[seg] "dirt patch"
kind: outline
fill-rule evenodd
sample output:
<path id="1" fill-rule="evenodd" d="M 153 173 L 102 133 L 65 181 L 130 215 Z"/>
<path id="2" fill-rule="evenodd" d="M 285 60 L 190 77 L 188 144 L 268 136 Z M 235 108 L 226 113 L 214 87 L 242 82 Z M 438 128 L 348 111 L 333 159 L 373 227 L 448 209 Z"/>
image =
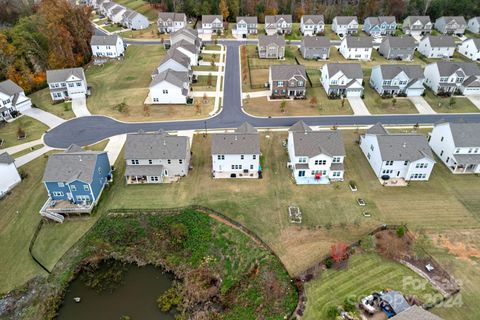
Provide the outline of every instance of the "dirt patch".
<path id="1" fill-rule="evenodd" d="M 474 258 L 480 258 L 480 249 L 474 245 L 459 241 L 451 241 L 448 237 L 437 235 L 432 238 L 438 245 L 448 250 L 452 254 L 458 257 L 459 259 L 471 262 Z"/>

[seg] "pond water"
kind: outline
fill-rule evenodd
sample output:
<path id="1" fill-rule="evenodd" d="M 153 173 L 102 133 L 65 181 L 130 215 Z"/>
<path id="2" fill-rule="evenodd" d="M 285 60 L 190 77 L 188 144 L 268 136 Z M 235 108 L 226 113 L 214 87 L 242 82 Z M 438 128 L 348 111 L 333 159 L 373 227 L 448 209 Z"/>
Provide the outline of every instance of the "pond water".
<path id="1" fill-rule="evenodd" d="M 59 310 L 58 319 L 63 320 L 90 319 L 88 320 L 101 319 L 110 319 L 119 320 L 123 316 L 127 316 L 131 319 L 158 319 L 167 320 L 174 319 L 174 314 L 161 312 L 157 306 L 156 301 L 161 294 L 171 287 L 173 279 L 172 275 L 167 273 L 163 273 L 161 269 L 150 266 L 139 267 L 131 264 L 126 264 L 123 270 L 121 281 L 110 290 L 97 291 L 86 285 L 85 278 L 80 274 L 70 285 L 62 305 Z M 98 270 L 104 271 L 111 266 L 103 263 Z M 80 297 L 81 301 L 77 304 L 74 300 L 75 297 Z"/>

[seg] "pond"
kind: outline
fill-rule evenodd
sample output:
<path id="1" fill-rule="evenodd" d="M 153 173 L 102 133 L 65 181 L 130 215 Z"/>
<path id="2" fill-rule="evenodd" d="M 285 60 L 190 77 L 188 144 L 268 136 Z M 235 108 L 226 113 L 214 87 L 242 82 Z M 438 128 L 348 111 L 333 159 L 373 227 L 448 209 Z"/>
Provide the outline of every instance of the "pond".
<path id="1" fill-rule="evenodd" d="M 97 270 L 88 272 L 83 271 L 70 285 L 62 305 L 59 310 L 57 319 L 63 320 L 88 319 L 112 319 L 117 320 L 123 317 L 133 319 L 156 319 L 160 318 L 164 320 L 174 319 L 174 314 L 161 312 L 158 307 L 156 301 L 160 295 L 173 285 L 173 275 L 164 272 L 160 269 L 150 265 L 141 267 L 131 264 L 124 264 L 103 262 Z M 108 273 L 113 273 L 112 280 L 104 275 Z M 78 303 L 74 301 L 77 296 L 82 300 Z M 91 284 L 97 285 L 97 289 L 92 288 Z M 99 284 L 102 290 L 98 290 Z"/>

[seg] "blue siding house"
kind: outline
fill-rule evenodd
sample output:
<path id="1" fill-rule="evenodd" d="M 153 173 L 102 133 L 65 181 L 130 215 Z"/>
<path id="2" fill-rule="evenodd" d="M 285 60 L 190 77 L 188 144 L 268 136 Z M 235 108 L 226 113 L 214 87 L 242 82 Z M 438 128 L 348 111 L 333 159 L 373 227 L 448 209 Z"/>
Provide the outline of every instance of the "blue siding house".
<path id="1" fill-rule="evenodd" d="M 381 16 L 377 17 L 367 17 L 364 21 L 363 27 L 363 31 L 367 33 L 372 36 L 377 36 L 394 35 L 396 31 L 396 18 L 393 16 Z"/>
<path id="2" fill-rule="evenodd" d="M 43 182 L 47 190 L 49 198 L 40 212 L 42 215 L 63 223 L 63 214 L 76 213 L 89 213 L 98 201 L 105 186 L 111 180 L 112 174 L 107 153 L 106 151 L 86 151 L 75 145 L 71 145 L 65 152 L 57 154 L 51 155 L 48 160 L 43 177 Z"/>

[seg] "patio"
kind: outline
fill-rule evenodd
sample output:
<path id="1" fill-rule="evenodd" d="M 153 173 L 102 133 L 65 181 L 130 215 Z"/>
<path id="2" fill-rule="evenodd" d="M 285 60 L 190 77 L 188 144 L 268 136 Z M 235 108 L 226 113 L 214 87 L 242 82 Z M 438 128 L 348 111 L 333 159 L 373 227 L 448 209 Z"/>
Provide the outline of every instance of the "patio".
<path id="1" fill-rule="evenodd" d="M 408 186 L 408 182 L 405 179 L 401 178 L 392 178 L 388 180 L 382 180 L 380 177 L 379 179 L 380 183 L 384 186 L 391 187 L 403 187 Z"/>

